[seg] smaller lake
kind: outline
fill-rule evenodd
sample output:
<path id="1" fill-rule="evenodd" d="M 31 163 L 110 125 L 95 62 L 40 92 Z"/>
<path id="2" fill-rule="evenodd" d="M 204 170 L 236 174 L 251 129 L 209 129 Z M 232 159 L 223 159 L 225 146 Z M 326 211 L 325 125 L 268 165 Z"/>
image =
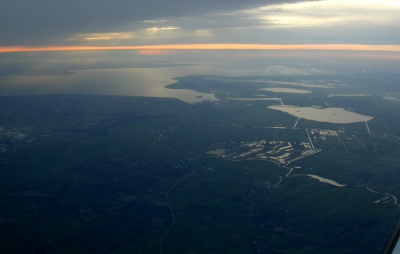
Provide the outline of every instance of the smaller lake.
<path id="1" fill-rule="evenodd" d="M 264 83 L 276 85 L 282 85 L 299 86 L 309 88 L 334 88 L 336 87 L 332 85 L 334 84 L 322 85 L 324 84 L 318 84 L 299 82 L 293 82 L 277 81 L 259 80 L 255 80 L 249 79 L 251 80 L 243 79 L 236 80 L 232 79 L 230 80 L 218 78 L 205 78 L 211 80 L 216 80 L 226 82 L 247 82 L 260 83 Z"/>
<path id="2" fill-rule="evenodd" d="M 312 91 L 300 89 L 286 88 L 264 88 L 259 90 L 272 92 L 281 93 L 290 93 L 305 94 L 312 93 Z"/>
<path id="3" fill-rule="evenodd" d="M 286 105 L 276 105 L 267 107 L 271 109 L 276 110 L 288 113 L 299 118 L 316 121 L 323 122 L 342 124 L 360 122 L 365 122 L 371 120 L 373 117 L 363 115 L 348 111 L 342 108 L 326 108 L 320 109 L 322 108 L 308 107 L 301 107 Z"/>
<path id="4" fill-rule="evenodd" d="M 371 96 L 370 94 L 329 94 L 328 97 L 358 97 Z"/>
<path id="5" fill-rule="evenodd" d="M 267 101 L 265 100 L 278 101 L 282 99 L 280 98 L 229 98 L 229 100 L 247 101 Z"/>
<path id="6" fill-rule="evenodd" d="M 307 174 L 307 176 L 309 176 L 320 181 L 320 182 L 327 183 L 334 186 L 339 187 L 344 187 L 347 185 L 340 184 L 335 181 L 329 179 L 323 178 L 319 176 L 315 175 Z"/>
<path id="7" fill-rule="evenodd" d="M 384 99 L 389 100 L 396 101 L 400 101 L 400 100 L 394 97 L 383 97 Z"/>

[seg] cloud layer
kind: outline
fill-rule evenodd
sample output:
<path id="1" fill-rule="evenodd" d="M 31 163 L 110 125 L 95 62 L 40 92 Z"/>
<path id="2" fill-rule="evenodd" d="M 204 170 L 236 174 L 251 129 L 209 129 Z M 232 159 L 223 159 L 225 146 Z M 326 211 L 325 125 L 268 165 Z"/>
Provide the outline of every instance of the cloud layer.
<path id="1" fill-rule="evenodd" d="M 77 1 L 73 0 L 54 0 L 50 1 L 40 0 L 2 0 L 0 4 L 0 25 L 1 45 L 26 45 L 27 37 L 31 45 L 45 44 L 50 45 L 62 39 L 76 34 L 95 33 L 126 32 L 144 27 L 137 23 L 143 22 L 147 26 L 152 25 L 150 21 L 177 18 L 185 18 L 212 12 L 231 11 L 241 9 L 253 8 L 265 5 L 286 2 L 297 2 L 293 0 L 250 0 L 246 1 L 236 0 L 217 1 L 207 0 L 200 1 L 190 0 L 172 0 L 168 1 L 158 0 L 137 0 L 133 1 L 121 0 L 116 1 L 98 0 Z"/>
<path id="2" fill-rule="evenodd" d="M 159 0 L 133 1 L 121 0 L 117 1 L 97 0 L 78 1 L 70 0 L 55 0 L 51 1 L 39 0 L 2 0 L 0 4 L 0 34 L 2 46 L 36 46 L 67 45 L 94 46 L 181 44 L 250 43 L 259 44 L 399 44 L 400 33 L 395 32 L 400 22 L 400 3 L 394 0 L 379 1 L 373 0 L 327 0 L 314 1 L 286 0 L 251 0 L 247 1 L 237 0 L 215 1 L 173 0 L 167 1 Z"/>

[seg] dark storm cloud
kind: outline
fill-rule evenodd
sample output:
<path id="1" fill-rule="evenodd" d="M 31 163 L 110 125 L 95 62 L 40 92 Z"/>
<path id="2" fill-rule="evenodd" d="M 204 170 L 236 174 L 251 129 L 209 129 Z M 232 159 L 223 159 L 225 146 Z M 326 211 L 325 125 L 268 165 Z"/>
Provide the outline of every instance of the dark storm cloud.
<path id="1" fill-rule="evenodd" d="M 114 31 L 119 29 L 127 32 L 134 22 L 149 20 L 193 16 L 202 14 L 253 8 L 270 4 L 298 2 L 300 0 L 226 0 L 222 1 L 206 0 L 201 1 L 195 0 L 154 0 L 136 1 L 121 0 L 117 1 L 95 0 L 76 1 L 72 0 L 33 0 L 29 1 L 17 0 L 1 0 L 0 5 L 0 45 L 49 45 L 57 43 L 71 35 L 82 33 L 94 33 Z"/>

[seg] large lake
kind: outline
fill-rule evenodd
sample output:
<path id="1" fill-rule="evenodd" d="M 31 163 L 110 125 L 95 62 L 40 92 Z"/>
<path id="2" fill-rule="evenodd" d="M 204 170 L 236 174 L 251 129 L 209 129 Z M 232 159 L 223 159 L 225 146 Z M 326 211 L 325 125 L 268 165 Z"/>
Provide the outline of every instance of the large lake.
<path id="1" fill-rule="evenodd" d="M 373 117 L 363 115 L 348 111 L 342 108 L 326 108 L 320 109 L 322 108 L 308 107 L 301 107 L 286 105 L 275 105 L 273 106 L 268 106 L 269 109 L 277 110 L 288 113 L 292 115 L 300 118 L 322 122 L 336 123 L 341 124 L 360 122 L 365 122 L 371 120 Z"/>
<path id="2" fill-rule="evenodd" d="M 0 92 L 1 96 L 14 95 L 62 94 L 88 94 L 111 95 L 136 96 L 177 98 L 188 103 L 193 103 L 205 100 L 216 100 L 215 94 L 202 93 L 191 90 L 177 89 L 168 89 L 164 87 L 177 81 L 172 78 L 181 76 L 194 75 L 203 75 L 213 73 L 210 68 L 201 66 L 184 66 L 178 68 L 174 67 L 156 68 L 132 68 L 108 69 L 80 70 L 67 75 L 39 76 L 13 76 L 1 77 L 0 82 Z"/>

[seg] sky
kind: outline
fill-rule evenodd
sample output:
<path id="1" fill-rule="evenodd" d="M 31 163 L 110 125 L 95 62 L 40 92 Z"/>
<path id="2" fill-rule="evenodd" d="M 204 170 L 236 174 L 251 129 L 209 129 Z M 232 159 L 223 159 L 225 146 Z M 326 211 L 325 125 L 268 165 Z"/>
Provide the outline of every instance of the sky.
<path id="1" fill-rule="evenodd" d="M 221 1 L 205 0 L 201 1 L 189 0 L 137 0 L 133 1 L 123 0 L 110 1 L 104 0 L 87 0 L 83 1 L 67 0 L 1 0 L 0 5 L 0 46 L 16 46 L 35 47 L 58 46 L 131 46 L 187 44 L 346 44 L 381 45 L 398 45 L 400 41 L 400 0 L 332 0 L 310 1 L 280 0 L 229 0 Z"/>
<path id="2" fill-rule="evenodd" d="M 1 0 L 0 7 L 0 95 L 43 93 L 43 88 L 32 89 L 37 84 L 64 84 L 63 89 L 53 89 L 55 93 L 72 91 L 67 88 L 67 81 L 71 83 L 70 87 L 105 82 L 110 86 L 115 82 L 110 78 L 91 78 L 87 71 L 104 70 L 113 75 L 109 70 L 124 70 L 122 83 L 130 85 L 128 69 L 141 68 L 145 74 L 144 68 L 180 68 L 181 72 L 169 69 L 168 77 L 197 74 L 210 75 L 311 75 L 316 74 L 382 72 L 400 73 L 400 0 L 316 0 L 312 1 L 296 0 L 226 0 L 222 1 L 206 0 L 201 1 L 195 0 L 87 0 L 83 1 L 67 0 Z M 172 81 L 159 78 L 163 84 Z"/>

